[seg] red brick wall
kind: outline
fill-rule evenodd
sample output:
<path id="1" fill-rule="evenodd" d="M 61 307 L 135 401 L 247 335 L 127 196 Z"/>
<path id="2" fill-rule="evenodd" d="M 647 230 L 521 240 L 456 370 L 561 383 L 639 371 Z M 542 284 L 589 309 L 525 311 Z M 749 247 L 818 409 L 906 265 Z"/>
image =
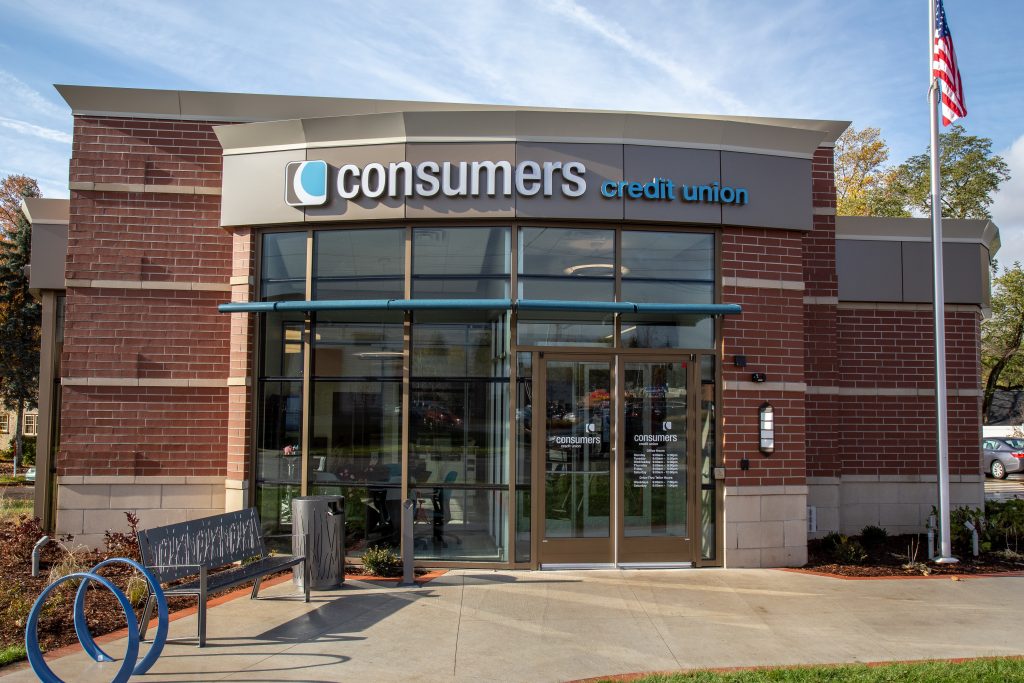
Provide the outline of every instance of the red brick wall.
<path id="1" fill-rule="evenodd" d="M 812 300 L 804 304 L 805 325 L 804 334 L 806 351 L 804 361 L 806 380 L 809 390 L 806 399 L 807 476 L 834 476 L 838 474 L 836 455 L 838 444 L 838 406 L 833 392 L 815 393 L 815 387 L 836 387 L 840 374 L 837 350 L 836 317 L 837 313 L 836 298 L 838 293 L 835 251 L 835 219 L 833 215 L 815 214 L 813 218 L 813 229 L 803 240 L 803 273 L 805 281 L 805 295 Z M 832 148 L 818 148 L 812 161 L 813 206 L 818 212 L 834 210 L 836 204 Z"/>
<path id="2" fill-rule="evenodd" d="M 212 129 L 213 122 L 166 121 L 128 118 L 75 116 L 70 177 L 71 183 L 82 182 L 158 185 L 182 185 L 219 188 L 221 180 L 222 149 Z"/>
<path id="3" fill-rule="evenodd" d="M 739 316 L 726 316 L 722 322 L 723 346 L 723 378 L 727 384 L 723 396 L 723 463 L 727 469 L 726 486 L 752 486 L 799 485 L 805 482 L 804 394 L 799 391 L 781 391 L 770 388 L 751 390 L 749 384 L 753 372 L 765 372 L 769 383 L 804 381 L 804 331 L 803 290 L 736 286 L 723 285 L 723 302 L 740 304 L 744 310 Z M 722 248 L 723 276 L 800 283 L 802 275 L 802 232 L 727 227 L 723 229 Z M 766 401 L 772 404 L 776 419 L 776 444 L 774 453 L 766 458 L 758 449 L 758 408 Z M 738 369 L 733 363 L 733 355 L 746 355 L 747 367 Z M 744 456 L 749 460 L 749 470 L 740 470 L 740 462 Z M 749 388 L 737 389 L 738 383 L 744 383 Z"/>
<path id="4" fill-rule="evenodd" d="M 226 441 L 225 388 L 133 387 L 101 387 L 65 386 L 62 390 L 61 438 L 57 472 L 61 475 L 113 476 L 117 475 L 154 476 L 223 476 Z"/>
<path id="5" fill-rule="evenodd" d="M 113 475 L 220 476 L 225 473 L 228 435 L 228 387 L 187 386 L 188 381 L 226 382 L 229 373 L 231 324 L 229 317 L 217 313 L 216 306 L 230 297 L 227 287 L 232 270 L 232 236 L 219 226 L 220 196 L 187 192 L 126 192 L 72 189 L 66 277 L 70 280 L 142 281 L 144 288 L 70 286 L 68 290 L 61 376 L 71 380 L 62 393 L 62 431 L 57 466 L 59 475 Z M 209 123 L 78 116 L 75 120 L 70 179 L 73 183 L 99 183 L 214 188 L 220 187 L 221 149 Z M 176 386 L 80 386 L 81 382 L 113 380 L 175 380 Z M 147 283 L 186 283 L 221 286 L 225 291 L 151 289 Z"/>
<path id="6" fill-rule="evenodd" d="M 839 396 L 838 403 L 841 472 L 851 474 L 935 474 L 935 437 L 934 396 L 919 396 Z M 930 310 L 877 310 L 842 307 L 838 313 L 839 356 L 843 370 L 840 387 L 932 390 L 934 385 L 933 317 Z M 980 312 L 966 310 L 946 312 L 948 388 L 956 390 L 978 390 L 980 374 Z M 980 470 L 980 398 L 976 396 L 949 396 L 950 471 L 955 474 L 978 474 Z"/>

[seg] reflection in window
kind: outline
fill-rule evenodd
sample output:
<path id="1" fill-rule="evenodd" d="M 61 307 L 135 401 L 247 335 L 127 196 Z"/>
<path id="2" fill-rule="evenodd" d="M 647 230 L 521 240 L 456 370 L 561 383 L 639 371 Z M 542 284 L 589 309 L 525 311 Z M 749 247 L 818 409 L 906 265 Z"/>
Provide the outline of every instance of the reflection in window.
<path id="1" fill-rule="evenodd" d="M 412 289 L 414 298 L 507 298 L 509 294 L 511 250 L 509 227 L 495 228 L 413 228 Z"/>
<path id="2" fill-rule="evenodd" d="M 701 557 L 706 560 L 716 560 L 717 517 L 716 508 L 718 482 L 714 476 L 714 469 L 717 465 L 716 404 L 715 361 L 713 356 L 705 355 L 701 357 L 700 374 L 700 421 L 699 425 L 700 469 L 699 468 L 701 523 Z"/>
<path id="3" fill-rule="evenodd" d="M 392 321 L 342 319 L 343 313 L 319 313 L 315 321 L 312 348 L 314 373 L 309 420 L 310 427 L 309 486 L 313 493 L 345 496 L 347 518 L 346 552 L 357 557 L 368 547 L 376 545 L 398 547 L 400 540 L 402 397 L 402 324 L 399 318 Z"/>
<path id="4" fill-rule="evenodd" d="M 549 299 L 611 301 L 614 295 L 615 231 L 567 228 L 534 228 L 524 227 L 519 230 L 519 299 Z"/>
<path id="5" fill-rule="evenodd" d="M 386 229 L 318 231 L 314 238 L 314 298 L 324 300 L 404 298 L 405 228 Z"/>
<path id="6" fill-rule="evenodd" d="M 263 235 L 260 297 L 266 301 L 305 299 L 306 257 L 306 232 L 267 233 Z"/>
<path id="7" fill-rule="evenodd" d="M 533 399 L 532 352 L 519 352 L 517 361 L 516 434 L 516 531 L 515 562 L 529 562 L 531 557 L 531 522 L 532 518 L 531 499 L 532 465 Z"/>
<path id="8" fill-rule="evenodd" d="M 414 328 L 411 365 L 409 431 L 409 475 L 417 503 L 417 520 L 430 522 L 416 532 L 416 557 L 473 560 L 504 560 L 507 541 L 508 403 L 508 378 L 504 320 L 450 324 L 421 323 Z"/>

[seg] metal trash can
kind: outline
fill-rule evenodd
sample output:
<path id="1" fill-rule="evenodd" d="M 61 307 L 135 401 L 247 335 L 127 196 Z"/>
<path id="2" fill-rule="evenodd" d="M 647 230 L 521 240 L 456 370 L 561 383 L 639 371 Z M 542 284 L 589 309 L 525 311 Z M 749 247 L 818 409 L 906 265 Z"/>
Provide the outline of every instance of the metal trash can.
<path id="1" fill-rule="evenodd" d="M 343 496 L 320 495 L 296 497 L 292 499 L 292 548 L 295 555 L 306 555 L 305 541 L 308 529 L 311 546 L 308 554 L 310 581 L 310 590 L 321 590 L 339 588 L 344 581 L 345 515 Z M 293 582 L 301 588 L 303 580 L 303 571 L 301 565 L 293 568 Z"/>

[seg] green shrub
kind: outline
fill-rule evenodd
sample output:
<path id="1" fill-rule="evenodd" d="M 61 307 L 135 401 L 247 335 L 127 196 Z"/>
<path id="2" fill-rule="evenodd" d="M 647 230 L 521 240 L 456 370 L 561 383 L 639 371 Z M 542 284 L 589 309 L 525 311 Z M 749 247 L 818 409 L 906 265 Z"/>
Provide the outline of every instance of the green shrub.
<path id="1" fill-rule="evenodd" d="M 826 554 L 830 556 L 834 555 L 836 549 L 844 537 L 837 532 L 830 532 L 821 538 L 821 550 Z"/>
<path id="2" fill-rule="evenodd" d="M 841 539 L 834 551 L 834 559 L 839 564 L 862 564 L 867 558 L 867 554 L 860 542 L 846 536 L 841 536 Z"/>
<path id="3" fill-rule="evenodd" d="M 362 559 L 365 571 L 372 575 L 384 577 L 396 577 L 401 575 L 403 569 L 402 562 L 398 555 L 391 549 L 386 547 L 378 546 L 368 548 L 364 553 Z"/>
<path id="4" fill-rule="evenodd" d="M 883 547 L 888 539 L 888 533 L 886 529 L 875 525 L 867 525 L 860 531 L 860 541 L 865 548 L 876 549 Z"/>
<path id="5" fill-rule="evenodd" d="M 961 506 L 950 510 L 950 535 L 953 554 L 962 557 L 969 557 L 973 555 L 973 534 L 966 526 L 966 522 L 970 522 L 978 529 L 980 552 L 991 550 L 991 544 L 984 543 L 986 524 L 985 516 L 981 508 L 972 508 L 968 506 Z M 938 519 L 937 509 L 933 506 L 932 513 Z"/>
<path id="6" fill-rule="evenodd" d="M 1024 500 L 1018 499 L 1001 501 L 987 501 L 985 507 L 986 523 L 983 530 L 982 540 L 992 549 L 999 549 L 1012 551 L 1016 553 L 1020 551 L 1020 541 L 1024 534 Z"/>

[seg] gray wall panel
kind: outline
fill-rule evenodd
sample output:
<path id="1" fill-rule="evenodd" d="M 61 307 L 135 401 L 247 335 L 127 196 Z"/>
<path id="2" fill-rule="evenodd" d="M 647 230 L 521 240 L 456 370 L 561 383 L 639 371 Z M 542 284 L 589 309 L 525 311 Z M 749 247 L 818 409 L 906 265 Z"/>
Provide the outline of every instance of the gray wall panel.
<path id="1" fill-rule="evenodd" d="M 749 190 L 749 203 L 745 205 L 723 205 L 722 210 L 722 223 L 732 225 L 807 230 L 812 229 L 812 185 L 811 160 L 774 156 L 722 151 L 722 183 L 733 188 L 743 187 Z"/>
<path id="2" fill-rule="evenodd" d="M 285 204 L 286 166 L 288 162 L 306 160 L 306 150 L 259 153 L 224 157 L 223 162 L 221 209 L 221 226 L 240 226 L 281 223 L 300 223 L 304 221 L 303 209 Z"/>
<path id="3" fill-rule="evenodd" d="M 407 199 L 406 214 L 407 218 L 436 218 L 440 217 L 469 218 L 509 217 L 515 216 L 515 196 L 501 196 L 499 183 L 499 193 L 494 197 L 481 196 L 473 197 L 447 197 L 442 194 L 427 198 L 415 196 Z M 513 180 L 515 168 L 515 143 L 408 143 L 406 147 L 407 160 L 414 165 L 426 161 L 435 161 L 439 163 L 446 161 L 458 162 L 463 161 L 507 161 L 511 163 Z"/>
<path id="4" fill-rule="evenodd" d="M 602 198 L 599 191 L 601 183 L 607 180 L 619 181 L 623 179 L 622 170 L 622 145 L 563 143 L 516 143 L 516 162 L 527 160 L 540 162 L 551 161 L 567 162 L 582 161 L 586 167 L 587 192 L 579 198 L 564 197 L 556 187 L 553 196 L 516 196 L 516 212 L 519 217 L 530 218 L 598 219 L 621 220 L 623 216 L 622 200 Z"/>
<path id="5" fill-rule="evenodd" d="M 29 273 L 30 289 L 65 289 L 65 266 L 68 248 L 68 224 L 53 224 L 42 222 L 33 222 L 31 233 L 31 267 Z"/>
<path id="6" fill-rule="evenodd" d="M 903 302 L 902 256 L 901 243 L 894 241 L 838 240 L 836 246 L 836 263 L 838 282 L 838 295 L 840 300 L 847 301 L 880 302 Z"/>
<path id="7" fill-rule="evenodd" d="M 982 304 L 986 301 L 987 263 L 987 250 L 980 244 L 953 243 L 945 242 L 943 248 L 944 291 L 946 304 Z M 904 300 L 908 302 L 932 302 L 933 273 L 931 244 L 927 242 L 903 242 L 904 271 Z"/>
<path id="8" fill-rule="evenodd" d="M 720 152 L 716 150 L 703 150 L 631 145 L 625 145 L 624 150 L 624 181 L 647 182 L 656 177 L 666 178 L 677 184 L 675 195 L 671 201 L 664 200 L 634 199 L 627 197 L 623 199 L 625 219 L 688 222 L 720 224 L 722 216 L 721 204 L 680 201 L 678 197 L 678 183 L 709 184 L 720 181 Z M 600 185 L 595 190 L 600 191 Z"/>

